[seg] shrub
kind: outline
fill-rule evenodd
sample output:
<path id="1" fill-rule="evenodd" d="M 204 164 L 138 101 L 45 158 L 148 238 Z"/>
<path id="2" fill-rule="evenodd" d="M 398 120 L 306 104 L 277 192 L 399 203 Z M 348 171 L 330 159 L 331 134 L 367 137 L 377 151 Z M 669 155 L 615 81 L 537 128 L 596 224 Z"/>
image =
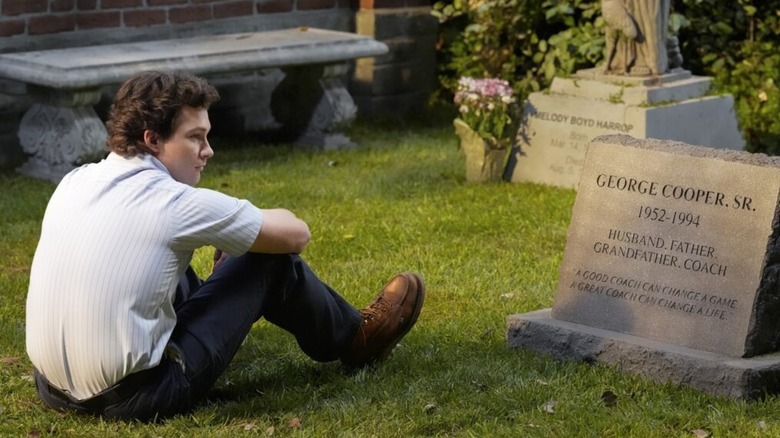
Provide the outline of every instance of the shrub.
<path id="1" fill-rule="evenodd" d="M 710 0 L 683 0 L 674 10 L 686 17 L 689 23 L 680 29 L 681 48 L 685 59 L 685 67 L 697 74 L 713 76 L 716 91 L 733 94 L 737 115 L 749 151 L 780 154 L 780 93 L 777 82 L 780 78 L 780 56 L 775 45 L 780 39 L 780 0 L 740 0 L 733 2 Z"/>
<path id="2" fill-rule="evenodd" d="M 445 90 L 452 92 L 456 89 L 458 78 L 463 76 L 500 78 L 511 83 L 519 98 L 523 99 L 531 92 L 545 89 L 556 74 L 569 74 L 577 69 L 590 65 L 600 57 L 603 46 L 603 35 L 599 28 L 602 24 L 597 14 L 599 2 L 579 0 L 561 2 L 556 0 L 443 0 L 434 4 L 433 14 L 438 17 L 441 24 L 440 79 Z"/>

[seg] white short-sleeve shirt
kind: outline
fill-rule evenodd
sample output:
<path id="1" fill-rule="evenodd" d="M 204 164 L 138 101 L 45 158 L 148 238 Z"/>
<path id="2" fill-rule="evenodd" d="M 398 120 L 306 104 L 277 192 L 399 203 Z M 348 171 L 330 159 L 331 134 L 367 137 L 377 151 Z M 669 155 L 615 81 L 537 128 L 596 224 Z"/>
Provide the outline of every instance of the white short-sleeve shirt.
<path id="1" fill-rule="evenodd" d="M 26 348 L 32 363 L 52 384 L 79 399 L 86 399 L 113 385 L 128 374 L 156 366 L 160 361 L 176 322 L 173 304 L 177 282 L 189 264 L 196 248 L 209 244 L 235 255 L 246 252 L 258 235 L 262 222 L 262 212 L 249 202 L 206 189 L 196 188 L 175 181 L 161 162 L 148 154 L 127 158 L 112 153 L 100 163 L 85 165 L 66 175 L 51 197 L 44 216 L 39 243 L 32 263 L 26 311 Z"/>

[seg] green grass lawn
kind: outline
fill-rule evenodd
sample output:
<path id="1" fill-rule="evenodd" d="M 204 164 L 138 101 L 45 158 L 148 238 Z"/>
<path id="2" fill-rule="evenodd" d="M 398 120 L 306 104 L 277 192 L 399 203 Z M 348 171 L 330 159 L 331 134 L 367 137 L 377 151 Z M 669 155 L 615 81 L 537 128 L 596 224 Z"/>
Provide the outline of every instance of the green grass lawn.
<path id="1" fill-rule="evenodd" d="M 261 320 L 204 406 L 189 414 L 158 424 L 115 422 L 54 412 L 44 407 L 35 394 L 24 343 L 25 296 L 30 265 L 44 208 L 55 186 L 8 172 L 0 175 L 0 255 L 0 436 L 137 436 L 148 437 L 201 436 L 353 436 L 357 437 L 458 436 L 476 437 L 561 436 L 659 436 L 780 436 L 780 402 L 775 398 L 750 403 L 714 397 L 689 389 L 653 383 L 603 367 L 557 362 L 534 353 L 506 348 L 506 316 L 551 306 L 575 192 L 530 184 L 469 184 L 464 181 L 464 167 L 451 126 L 406 128 L 360 125 L 350 134 L 361 146 L 353 151 L 317 152 L 280 147 L 213 139 L 215 154 L 200 185 L 248 199 L 262 207 L 285 206 L 309 223 L 313 238 L 304 256 L 317 274 L 358 307 L 363 307 L 393 274 L 409 269 L 423 274 L 427 285 L 427 301 L 417 325 L 382 366 L 349 374 L 336 363 L 317 364 L 301 354 L 291 336 Z M 203 276 L 210 270 L 211 249 L 198 250 L 193 264 Z M 616 404 L 604 403 L 601 395 L 609 390 L 617 396 Z"/>

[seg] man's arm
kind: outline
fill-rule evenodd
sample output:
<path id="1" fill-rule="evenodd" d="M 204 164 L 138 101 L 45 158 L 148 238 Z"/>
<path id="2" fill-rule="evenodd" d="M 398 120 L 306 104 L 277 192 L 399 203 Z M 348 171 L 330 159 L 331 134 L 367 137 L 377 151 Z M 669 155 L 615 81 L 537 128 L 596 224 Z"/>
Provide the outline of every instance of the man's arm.
<path id="1" fill-rule="evenodd" d="M 311 237 L 309 229 L 307 224 L 295 216 L 291 211 L 284 209 L 264 209 L 262 226 L 260 231 L 254 242 L 248 251 L 256 253 L 277 254 L 286 254 L 291 253 L 298 254 L 303 252 Z"/>

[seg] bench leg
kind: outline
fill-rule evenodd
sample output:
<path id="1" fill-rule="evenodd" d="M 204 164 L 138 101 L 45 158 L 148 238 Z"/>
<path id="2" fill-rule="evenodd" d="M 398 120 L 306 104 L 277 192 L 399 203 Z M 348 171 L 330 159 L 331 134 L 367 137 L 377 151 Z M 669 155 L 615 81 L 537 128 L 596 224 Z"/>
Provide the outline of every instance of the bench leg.
<path id="1" fill-rule="evenodd" d="M 297 144 L 329 150 L 355 147 L 354 143 L 340 131 L 355 119 L 357 108 L 340 78 L 346 71 L 346 65 L 317 65 L 296 67 L 285 69 L 285 77 L 272 94 L 271 107 L 272 113 L 277 122 L 282 124 L 287 137 Z"/>
<path id="2" fill-rule="evenodd" d="M 29 156 L 28 161 L 17 169 L 21 174 L 57 182 L 67 173 L 78 165 L 101 158 L 105 151 L 105 144 L 107 133 L 104 125 L 91 106 L 67 107 L 36 103 L 26 112 L 21 121 L 18 134 L 22 148 Z"/>

